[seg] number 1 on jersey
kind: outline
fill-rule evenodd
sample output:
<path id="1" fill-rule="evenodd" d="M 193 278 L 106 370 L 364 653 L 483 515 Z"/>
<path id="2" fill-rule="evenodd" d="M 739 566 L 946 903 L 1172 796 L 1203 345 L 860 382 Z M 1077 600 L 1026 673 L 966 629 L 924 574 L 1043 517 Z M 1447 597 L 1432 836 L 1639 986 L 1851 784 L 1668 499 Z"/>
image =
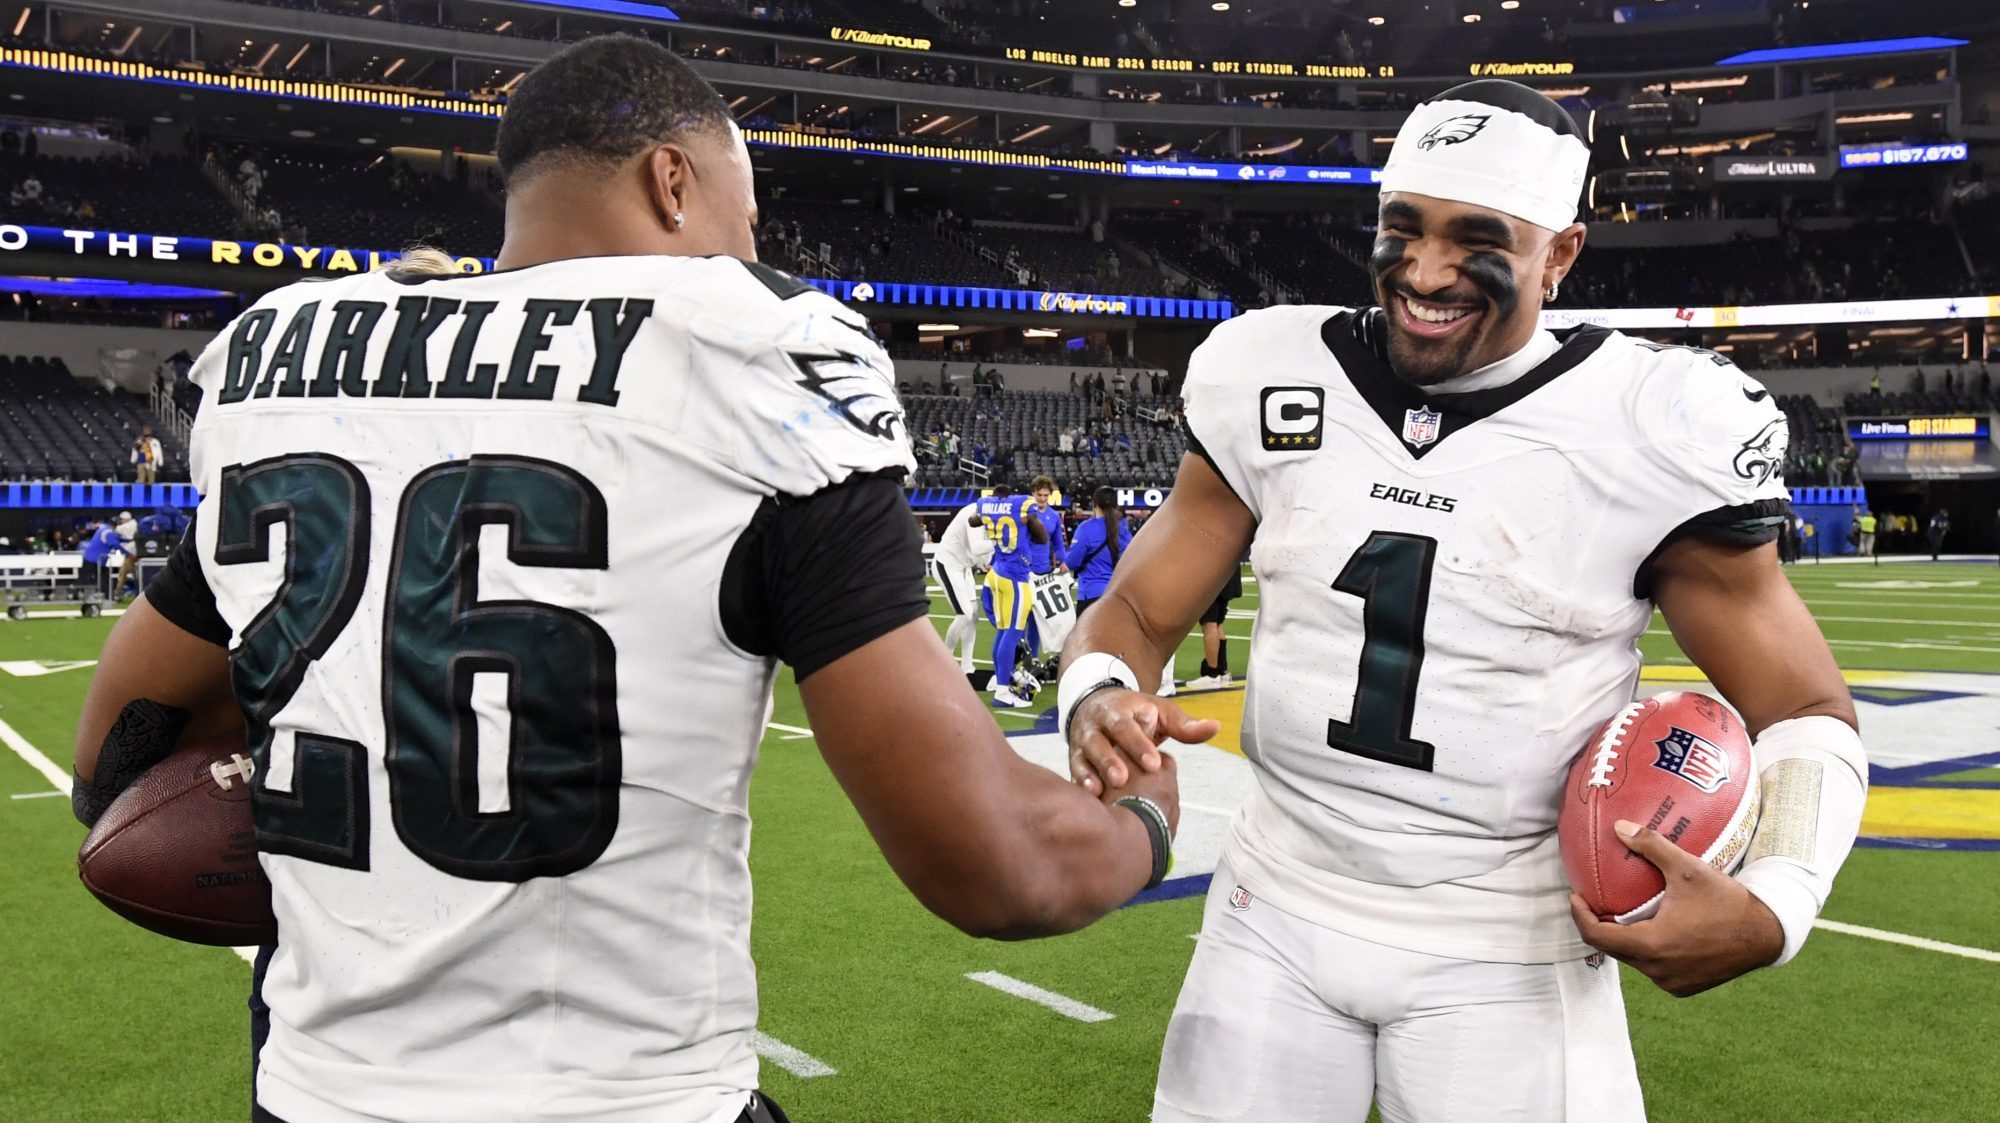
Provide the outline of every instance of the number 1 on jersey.
<path id="1" fill-rule="evenodd" d="M 1436 540 L 1425 536 L 1377 531 L 1352 555 L 1333 584 L 1335 591 L 1363 598 L 1364 637 L 1349 721 L 1329 720 L 1327 739 L 1330 747 L 1378 761 L 1428 771 L 1433 769 L 1434 744 L 1410 738 L 1410 730 L 1424 651 L 1423 637 Z"/>

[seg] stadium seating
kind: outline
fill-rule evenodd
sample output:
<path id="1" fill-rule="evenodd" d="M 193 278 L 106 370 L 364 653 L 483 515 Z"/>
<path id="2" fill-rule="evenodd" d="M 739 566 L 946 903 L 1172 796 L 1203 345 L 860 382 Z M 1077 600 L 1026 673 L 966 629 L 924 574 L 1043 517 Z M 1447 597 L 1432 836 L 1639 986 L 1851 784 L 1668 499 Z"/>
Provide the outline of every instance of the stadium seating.
<path id="1" fill-rule="evenodd" d="M 961 486 L 1004 481 L 1023 488 L 1034 476 L 1048 474 L 1068 493 L 1081 493 L 1098 486 L 1167 485 L 1187 444 L 1174 414 L 1179 404 L 1173 398 L 1117 394 L 1108 406 L 1083 396 L 1045 392 L 1008 392 L 974 398 L 919 395 L 906 398 L 910 431 L 919 448 L 918 487 Z M 948 426 L 960 442 L 957 462 L 946 463 L 929 454 L 925 442 Z M 1096 433 L 1099 452 L 1060 453 L 1060 433 L 1066 428 Z M 960 466 L 965 460 L 984 464 L 987 476 Z"/>
<path id="2" fill-rule="evenodd" d="M 0 479 L 114 480 L 131 478 L 130 451 L 143 426 L 152 426 L 166 456 L 160 479 L 187 479 L 185 451 L 138 397 L 74 378 L 61 359 L 21 356 L 0 356 Z"/>
<path id="3" fill-rule="evenodd" d="M 0 221 L 37 225 L 77 226 L 126 232 L 227 235 L 241 221 L 223 197 L 203 178 L 199 164 L 187 156 L 162 154 L 130 159 L 87 159 L 39 154 L 30 157 L 19 151 L 0 149 Z M 27 198 L 30 183 L 39 184 L 37 197 Z"/>
<path id="4" fill-rule="evenodd" d="M 944 226 L 931 220 L 894 217 L 866 205 L 825 204 L 782 200 L 765 205 L 764 244 L 774 248 L 773 261 L 797 264 L 799 240 L 793 237 L 793 230 L 802 231 L 805 250 L 828 258 L 833 275 L 851 279 L 874 277 L 889 280 L 914 281 L 994 287 L 1017 287 L 1001 268 L 980 258 L 974 249 L 947 236 Z M 782 225 L 785 235 L 783 243 L 772 233 Z"/>
<path id="5" fill-rule="evenodd" d="M 329 147 L 280 147 L 267 145 L 253 146 L 229 145 L 219 162 L 223 168 L 236 169 L 246 156 L 253 158 L 265 177 L 257 204 L 277 209 L 285 227 L 302 227 L 307 243 L 364 248 L 399 249 L 416 242 L 432 245 L 458 256 L 496 256 L 501 240 L 501 209 L 497 199 L 464 183 L 410 170 L 391 156 Z"/>

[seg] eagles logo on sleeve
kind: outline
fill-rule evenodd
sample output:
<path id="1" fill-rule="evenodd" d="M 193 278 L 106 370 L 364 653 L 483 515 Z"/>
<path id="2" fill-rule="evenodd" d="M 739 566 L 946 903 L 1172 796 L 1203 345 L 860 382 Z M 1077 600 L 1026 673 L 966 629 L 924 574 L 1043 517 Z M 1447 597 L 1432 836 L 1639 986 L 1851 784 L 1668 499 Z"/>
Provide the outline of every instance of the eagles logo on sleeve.
<path id="1" fill-rule="evenodd" d="M 1442 145 L 1452 145 L 1466 142 L 1481 133 L 1492 115 L 1486 114 L 1462 114 L 1442 121 L 1424 134 L 1417 142 L 1419 150 L 1428 151 Z"/>
<path id="2" fill-rule="evenodd" d="M 816 356 L 791 353 L 790 357 L 801 373 L 796 383 L 827 403 L 827 411 L 865 434 L 887 441 L 898 440 L 897 430 L 901 419 L 900 407 L 880 372 L 859 357 L 850 355 Z"/>
<path id="3" fill-rule="evenodd" d="M 1759 486 L 1763 485 L 1781 470 L 1788 445 L 1788 423 L 1782 416 L 1766 423 L 1758 433 L 1743 443 L 1732 464 L 1738 477 Z"/>

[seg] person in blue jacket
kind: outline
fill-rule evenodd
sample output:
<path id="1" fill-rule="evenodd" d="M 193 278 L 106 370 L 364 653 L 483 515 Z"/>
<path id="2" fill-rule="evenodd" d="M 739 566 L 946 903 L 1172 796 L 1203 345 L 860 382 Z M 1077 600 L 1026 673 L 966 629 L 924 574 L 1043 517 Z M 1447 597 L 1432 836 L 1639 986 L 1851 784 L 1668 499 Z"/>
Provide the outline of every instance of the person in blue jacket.
<path id="1" fill-rule="evenodd" d="M 1080 524 L 1064 556 L 1065 563 L 1076 576 L 1078 584 L 1077 605 L 1079 616 L 1103 595 L 1118 561 L 1129 545 L 1132 535 L 1113 489 L 1100 486 L 1092 496 L 1097 516 Z"/>
<path id="2" fill-rule="evenodd" d="M 123 549 L 123 540 L 108 520 L 98 520 L 92 527 L 90 535 L 85 541 L 81 549 L 82 564 L 80 572 L 80 583 L 103 592 L 103 567 L 110 554 Z"/>

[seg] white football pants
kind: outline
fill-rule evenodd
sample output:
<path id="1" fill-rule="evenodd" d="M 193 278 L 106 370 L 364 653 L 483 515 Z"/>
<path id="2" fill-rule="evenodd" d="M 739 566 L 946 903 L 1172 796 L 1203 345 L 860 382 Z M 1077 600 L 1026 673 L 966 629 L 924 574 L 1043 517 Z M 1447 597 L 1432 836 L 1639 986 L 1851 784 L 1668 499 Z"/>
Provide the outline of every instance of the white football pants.
<path id="1" fill-rule="evenodd" d="M 1155 1123 L 1206 1123 L 1225 1120 L 1362 1123 L 1374 1101 L 1384 1123 L 1644 1123 L 1645 1117 L 1614 960 L 1527 965 L 1459 960 L 1406 951 L 1344 935 L 1292 916 L 1240 891 L 1223 863 L 1212 882 L 1197 948 L 1166 1036 L 1152 1118 Z"/>
<path id="2" fill-rule="evenodd" d="M 944 637 L 947 647 L 958 655 L 962 672 L 968 674 L 974 672 L 974 654 L 977 638 L 977 614 L 981 612 L 980 586 L 970 569 L 955 568 L 939 561 L 932 561 L 932 575 L 940 585 L 953 614 Z"/>

